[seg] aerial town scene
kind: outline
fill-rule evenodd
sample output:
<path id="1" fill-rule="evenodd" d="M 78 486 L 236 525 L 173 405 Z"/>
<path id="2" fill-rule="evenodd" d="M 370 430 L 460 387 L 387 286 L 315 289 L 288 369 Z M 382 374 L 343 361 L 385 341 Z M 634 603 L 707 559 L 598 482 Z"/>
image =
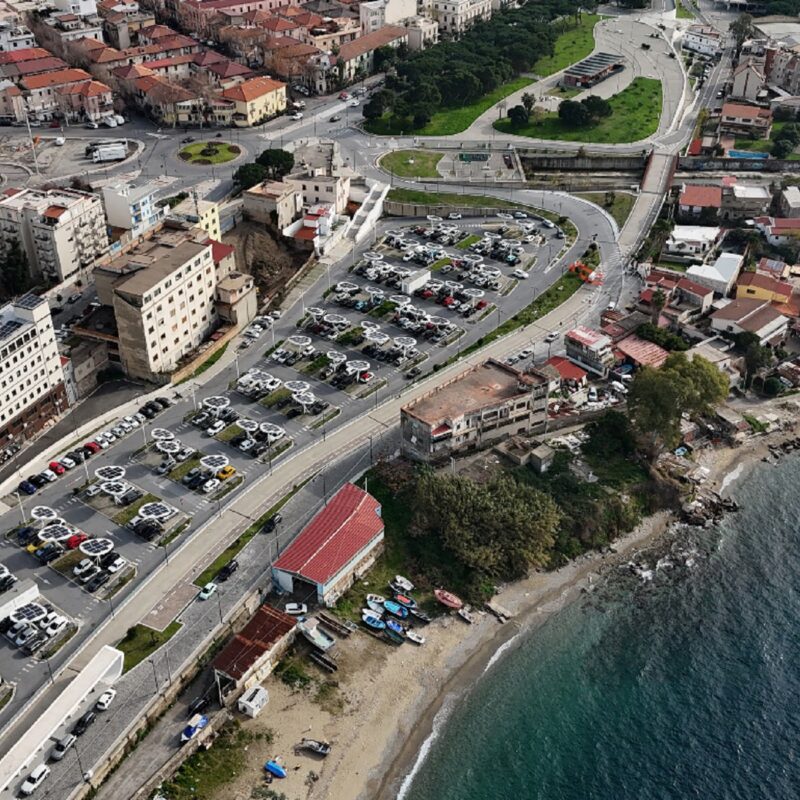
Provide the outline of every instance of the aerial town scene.
<path id="1" fill-rule="evenodd" d="M 589 800 L 797 798 L 800 674 L 800 489 L 800 0 L 425 0 L 0 0 L 0 800 Z"/>

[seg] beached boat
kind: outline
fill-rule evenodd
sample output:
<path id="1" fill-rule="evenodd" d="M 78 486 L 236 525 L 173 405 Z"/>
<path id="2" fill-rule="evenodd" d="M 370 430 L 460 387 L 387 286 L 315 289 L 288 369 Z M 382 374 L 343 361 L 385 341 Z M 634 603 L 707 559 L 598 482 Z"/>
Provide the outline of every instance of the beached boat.
<path id="1" fill-rule="evenodd" d="M 423 645 L 426 641 L 425 637 L 419 634 L 412 630 L 406 630 L 406 636 L 408 640 L 418 645 Z"/>
<path id="2" fill-rule="evenodd" d="M 462 607 L 457 612 L 460 617 L 469 624 L 473 624 L 475 620 L 471 613 L 467 609 Z"/>
<path id="3" fill-rule="evenodd" d="M 388 628 L 382 632 L 387 639 L 394 644 L 401 644 L 405 641 L 404 637 Z"/>
<path id="4" fill-rule="evenodd" d="M 330 743 L 323 741 L 303 738 L 300 744 L 295 749 L 306 750 L 325 757 L 330 753 L 331 749 Z"/>
<path id="5" fill-rule="evenodd" d="M 183 730 L 180 739 L 181 743 L 189 742 L 198 732 L 206 727 L 208 723 L 208 719 L 206 716 L 199 714 L 195 714 Z"/>
<path id="6" fill-rule="evenodd" d="M 375 630 L 384 630 L 387 624 L 378 616 L 371 611 L 366 609 L 362 609 L 362 622 L 369 627 Z"/>
<path id="7" fill-rule="evenodd" d="M 437 589 L 433 592 L 436 598 L 442 605 L 455 610 L 458 610 L 462 608 L 463 602 L 455 595 L 442 589 Z"/>
<path id="8" fill-rule="evenodd" d="M 318 620 L 314 619 L 309 619 L 298 622 L 297 628 L 308 641 L 315 647 L 324 652 L 330 649 L 335 643 L 335 638 L 320 628 Z"/>
<path id="9" fill-rule="evenodd" d="M 383 605 L 386 611 L 390 614 L 401 619 L 404 619 L 408 617 L 409 613 L 408 609 L 397 603 L 390 600 L 386 600 Z"/>
<path id="10" fill-rule="evenodd" d="M 379 603 L 367 598 L 367 605 L 370 610 L 379 617 L 383 616 L 385 610 L 383 606 L 383 601 Z"/>
<path id="11" fill-rule="evenodd" d="M 392 583 L 393 584 L 399 587 L 401 591 L 406 592 L 412 592 L 414 588 L 414 584 L 413 584 L 406 578 L 400 575 L 396 575 Z"/>
<path id="12" fill-rule="evenodd" d="M 287 773 L 284 767 L 279 764 L 276 760 L 269 760 L 264 764 L 264 768 L 267 773 L 277 778 L 287 778 Z"/>
<path id="13" fill-rule="evenodd" d="M 425 624 L 429 623 L 433 620 L 428 614 L 422 611 L 418 608 L 411 608 L 410 611 L 411 614 L 414 619 Z"/>
<path id="14" fill-rule="evenodd" d="M 401 593 L 396 593 L 394 597 L 394 601 L 405 607 L 409 609 L 416 607 L 416 601 L 408 595 Z"/>
<path id="15" fill-rule="evenodd" d="M 387 619 L 385 622 L 386 629 L 392 631 L 397 634 L 405 638 L 406 632 L 403 626 L 397 621 L 393 619 Z"/>
<path id="16" fill-rule="evenodd" d="M 382 607 L 386 599 L 384 596 L 376 594 L 367 594 L 366 599 L 368 604 L 374 603 Z"/>

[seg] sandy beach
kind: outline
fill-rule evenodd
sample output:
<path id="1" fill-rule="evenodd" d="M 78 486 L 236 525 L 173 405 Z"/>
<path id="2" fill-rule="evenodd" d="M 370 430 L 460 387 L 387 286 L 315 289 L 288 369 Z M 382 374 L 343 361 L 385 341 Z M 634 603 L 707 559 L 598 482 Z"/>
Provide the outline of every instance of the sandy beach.
<path id="1" fill-rule="evenodd" d="M 651 546 L 670 524 L 673 515 L 664 511 L 644 520 L 633 532 L 615 542 L 611 552 L 587 554 L 557 571 L 536 573 L 526 579 L 503 587 L 495 600 L 515 615 L 512 620 L 502 625 L 489 613 L 481 613 L 471 627 L 457 617 L 444 616 L 420 630 L 428 639 L 421 648 L 408 643 L 395 648 L 360 632 L 337 643 L 338 673 L 331 679 L 303 660 L 304 667 L 316 682 L 306 690 L 293 690 L 274 675 L 265 684 L 270 694 L 269 705 L 259 719 L 243 723 L 254 730 L 270 728 L 274 735 L 272 744 L 251 746 L 246 769 L 218 796 L 220 800 L 249 800 L 267 758 L 279 757 L 290 776 L 272 787 L 291 799 L 384 800 L 397 797 L 403 783 L 419 760 L 419 755 L 443 705 L 453 702 L 476 682 L 500 648 L 520 633 L 539 625 L 596 580 L 603 571 L 630 560 L 637 551 Z M 703 490 L 724 491 L 751 466 L 769 454 L 768 446 L 795 435 L 787 430 L 749 439 L 744 446 L 701 451 L 695 461 L 710 470 Z M 294 747 L 304 736 L 331 741 L 332 751 L 326 760 L 294 752 Z M 327 680 L 335 682 L 320 693 L 319 684 Z"/>

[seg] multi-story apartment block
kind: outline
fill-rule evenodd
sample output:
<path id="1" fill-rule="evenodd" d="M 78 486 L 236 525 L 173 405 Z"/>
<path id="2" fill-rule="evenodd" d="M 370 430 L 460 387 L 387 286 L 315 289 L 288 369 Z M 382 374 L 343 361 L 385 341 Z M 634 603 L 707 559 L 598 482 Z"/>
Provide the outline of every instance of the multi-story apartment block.
<path id="1" fill-rule="evenodd" d="M 771 131 L 773 116 L 769 109 L 756 106 L 728 102 L 723 105 L 719 127 L 720 133 L 729 133 L 733 135 L 749 135 L 755 138 L 767 138 Z"/>
<path id="2" fill-rule="evenodd" d="M 453 454 L 467 449 L 484 447 L 510 435 L 530 433 L 545 423 L 547 410 L 548 379 L 534 369 L 524 372 L 490 358 L 486 363 L 472 367 L 407 404 L 401 410 L 401 448 L 406 456 L 419 461 L 441 461 Z"/>
<path id="3" fill-rule="evenodd" d="M 33 34 L 25 25 L 21 24 L 18 20 L 10 18 L 0 20 L 0 52 L 6 52 L 19 50 L 25 48 L 30 48 L 35 46 L 35 38 Z"/>
<path id="4" fill-rule="evenodd" d="M 398 24 L 407 19 L 417 15 L 417 0 L 369 0 L 362 3 L 358 6 L 362 34 L 372 33 L 389 24 Z"/>
<path id="5" fill-rule="evenodd" d="M 103 200 L 109 225 L 130 231 L 133 238 L 137 238 L 151 229 L 163 220 L 165 213 L 164 207 L 155 203 L 155 196 L 159 188 L 153 184 L 147 184 L 137 187 L 124 183 L 118 183 L 103 187 Z"/>
<path id="6" fill-rule="evenodd" d="M 82 17 L 89 17 L 97 15 L 97 5 L 96 0 L 53 0 L 53 4 L 59 11 L 76 15 Z"/>
<path id="7" fill-rule="evenodd" d="M 458 38 L 477 20 L 488 20 L 492 14 L 492 0 L 429 0 L 426 4 L 427 14 L 438 22 L 440 33 L 452 38 Z"/>
<path id="8" fill-rule="evenodd" d="M 141 243 L 132 251 L 95 270 L 95 280 L 100 302 L 112 308 L 117 330 L 119 356 L 123 369 L 132 378 L 162 382 L 177 368 L 181 360 L 197 348 L 219 324 L 215 303 L 217 283 L 211 243 L 189 239 L 181 232 L 169 232 L 165 229 L 159 236 Z"/>
<path id="9" fill-rule="evenodd" d="M 60 357 L 56 343 L 49 306 L 45 300 L 30 293 L 0 308 L 0 446 L 23 441 L 36 433 L 51 419 L 67 408 L 68 403 Z"/>
<path id="10" fill-rule="evenodd" d="M 56 35 L 64 42 L 75 41 L 85 37 L 101 39 L 103 34 L 102 19 L 96 15 L 84 19 L 70 12 L 51 16 L 44 21 L 52 31 Z"/>
<path id="11" fill-rule="evenodd" d="M 721 52 L 722 46 L 722 35 L 716 28 L 700 25 L 692 25 L 685 32 L 682 39 L 681 44 L 682 49 L 708 56 L 716 57 Z"/>
<path id="12" fill-rule="evenodd" d="M 434 45 L 439 42 L 439 26 L 436 21 L 426 17 L 420 16 L 416 16 L 409 19 L 404 22 L 408 37 L 408 46 L 410 50 L 415 51 L 422 50 Z"/>
<path id="13" fill-rule="evenodd" d="M 0 201 L 0 252 L 4 252 L 13 240 L 19 241 L 27 255 L 32 273 L 42 275 L 55 283 L 75 278 L 81 270 L 89 268 L 95 260 L 107 251 L 109 243 L 104 212 L 99 196 L 75 190 L 63 189 L 42 190 L 34 189 L 8 189 Z"/>
<path id="14" fill-rule="evenodd" d="M 203 196 L 204 192 L 202 185 L 190 190 L 190 195 L 169 211 L 170 218 L 189 223 L 203 229 L 211 238 L 219 239 L 221 234 L 220 222 L 219 203 Z"/>
<path id="15" fill-rule="evenodd" d="M 584 326 L 579 326 L 565 334 L 564 338 L 567 357 L 585 369 L 605 377 L 615 360 L 612 348 L 612 341 L 609 336 Z"/>

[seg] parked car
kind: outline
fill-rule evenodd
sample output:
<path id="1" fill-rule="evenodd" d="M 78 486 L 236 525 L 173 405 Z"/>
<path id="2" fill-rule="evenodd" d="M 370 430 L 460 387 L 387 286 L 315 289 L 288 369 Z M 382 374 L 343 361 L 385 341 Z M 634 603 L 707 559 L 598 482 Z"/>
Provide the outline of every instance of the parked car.
<path id="1" fill-rule="evenodd" d="M 220 482 L 217 478 L 213 478 L 206 481 L 202 486 L 202 490 L 204 494 L 209 494 L 215 490 L 220 486 Z"/>
<path id="2" fill-rule="evenodd" d="M 220 420 L 216 420 L 205 431 L 206 435 L 210 436 L 214 436 L 222 431 L 226 426 L 224 421 Z"/>
<path id="3" fill-rule="evenodd" d="M 32 795 L 42 784 L 49 775 L 51 771 L 49 767 L 41 763 L 34 768 L 25 780 L 20 788 L 21 795 L 26 796 Z"/>
<path id="4" fill-rule="evenodd" d="M 89 593 L 93 593 L 98 589 L 104 585 L 110 580 L 110 576 L 104 572 L 99 572 L 87 582 L 85 587 Z"/>
<path id="5" fill-rule="evenodd" d="M 202 588 L 198 595 L 198 599 L 203 600 L 203 601 L 209 599 L 217 590 L 217 585 L 213 582 L 209 582 Z"/>
<path id="6" fill-rule="evenodd" d="M 282 516 L 280 513 L 276 513 L 266 521 L 261 530 L 265 533 L 269 533 L 275 530 L 277 526 L 282 520 Z"/>
<path id="7" fill-rule="evenodd" d="M 302 616 L 308 613 L 308 608 L 306 604 L 296 603 L 287 603 L 284 609 L 285 613 L 294 616 Z"/>
<path id="8" fill-rule="evenodd" d="M 17 490 L 27 495 L 31 495 L 35 494 L 38 489 L 33 483 L 27 480 L 24 480 L 19 483 Z"/>
<path id="9" fill-rule="evenodd" d="M 56 742 L 56 744 L 50 754 L 50 758 L 55 761 L 59 761 L 63 759 L 67 751 L 74 745 L 78 738 L 73 734 L 67 734 Z"/>
<path id="10" fill-rule="evenodd" d="M 195 467 L 190 470 L 184 476 L 181 481 L 184 485 L 188 485 L 197 477 L 201 475 L 201 470 L 199 467 Z"/>
<path id="11" fill-rule="evenodd" d="M 233 559 L 224 566 L 222 568 L 217 575 L 217 580 L 221 581 L 225 581 L 238 569 L 239 565 L 238 561 L 235 559 Z"/>
<path id="12" fill-rule="evenodd" d="M 77 721 L 73 727 L 71 732 L 77 737 L 83 735 L 94 722 L 96 719 L 96 715 L 93 710 L 89 710 L 82 715 Z"/>
<path id="13" fill-rule="evenodd" d="M 220 480 L 224 480 L 234 475 L 236 471 L 235 467 L 231 465 L 226 465 L 217 473 L 216 477 Z"/>
<path id="14" fill-rule="evenodd" d="M 57 476 L 63 475 L 66 471 L 66 469 L 63 465 L 56 461 L 54 461 L 49 463 L 49 470 Z"/>
<path id="15" fill-rule="evenodd" d="M 107 710 L 115 698 L 117 693 L 116 689 L 109 688 L 99 697 L 95 706 L 97 710 L 103 711 Z"/>
<path id="16" fill-rule="evenodd" d="M 559 337 L 559 332 L 551 332 L 546 335 L 544 342 L 551 343 L 556 341 Z"/>

